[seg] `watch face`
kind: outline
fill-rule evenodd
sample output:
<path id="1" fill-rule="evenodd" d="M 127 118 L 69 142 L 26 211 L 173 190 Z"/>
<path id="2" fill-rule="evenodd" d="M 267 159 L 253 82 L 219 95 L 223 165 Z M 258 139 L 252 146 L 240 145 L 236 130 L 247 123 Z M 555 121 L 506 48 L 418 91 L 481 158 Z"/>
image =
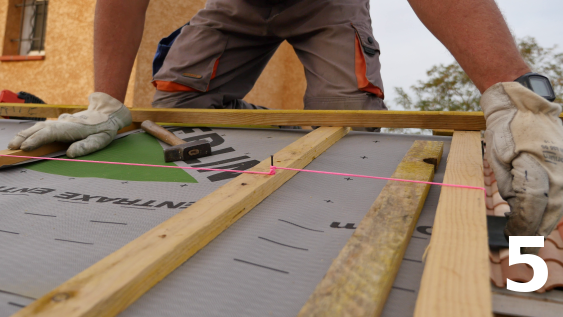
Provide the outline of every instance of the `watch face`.
<path id="1" fill-rule="evenodd" d="M 540 74 L 530 72 L 521 76 L 515 80 L 524 86 L 533 91 L 537 94 L 543 97 L 549 101 L 553 102 L 556 98 L 554 91 L 548 78 Z"/>
<path id="2" fill-rule="evenodd" d="M 553 93 L 549 85 L 549 83 L 547 79 L 540 77 L 530 77 L 529 80 L 531 86 L 531 90 L 538 94 L 539 95 L 547 98 L 552 96 L 554 94 Z"/>

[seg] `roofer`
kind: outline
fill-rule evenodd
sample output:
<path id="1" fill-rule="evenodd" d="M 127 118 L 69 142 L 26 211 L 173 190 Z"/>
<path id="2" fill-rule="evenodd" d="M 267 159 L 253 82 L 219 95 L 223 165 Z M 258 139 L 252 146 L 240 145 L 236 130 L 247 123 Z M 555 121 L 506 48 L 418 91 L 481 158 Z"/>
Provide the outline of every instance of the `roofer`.
<path id="1" fill-rule="evenodd" d="M 160 42 L 153 64 L 154 107 L 253 109 L 262 108 L 242 101 L 282 41 L 287 40 L 294 48 L 305 69 L 307 88 L 304 99 L 304 109 L 350 109 L 377 110 L 386 109 L 379 61 L 380 48 L 372 33 L 368 0 L 209 0 L 204 9 L 200 11 L 185 25 Z M 549 235 L 563 213 L 563 129 L 559 115 L 562 106 L 550 102 L 515 81 L 531 71 L 520 55 L 508 28 L 494 0 L 409 0 L 410 4 L 422 22 L 450 51 L 483 95 L 481 101 L 487 124 L 486 137 L 488 157 L 497 179 L 500 194 L 512 206 L 505 234 L 510 235 Z M 73 115 L 62 114 L 57 122 L 43 122 L 17 134 L 8 147 L 13 149 L 31 150 L 53 141 L 74 142 L 67 151 L 69 157 L 82 156 L 107 146 L 115 136 L 117 130 L 131 124 L 131 113 L 122 105 L 134 60 L 142 38 L 145 14 L 149 0 L 97 0 L 94 44 L 95 92 L 91 95 L 88 110 Z"/>

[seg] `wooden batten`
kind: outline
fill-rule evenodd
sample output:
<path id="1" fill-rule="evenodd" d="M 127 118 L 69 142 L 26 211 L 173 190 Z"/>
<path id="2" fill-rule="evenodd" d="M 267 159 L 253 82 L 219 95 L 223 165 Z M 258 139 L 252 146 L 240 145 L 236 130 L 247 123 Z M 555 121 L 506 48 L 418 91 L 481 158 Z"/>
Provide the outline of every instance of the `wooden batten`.
<path id="1" fill-rule="evenodd" d="M 66 151 L 71 143 L 54 142 L 49 144 L 44 145 L 36 149 L 31 151 L 15 150 L 0 150 L 0 155 L 6 155 L 23 156 L 34 157 L 47 156 L 54 153 L 61 151 Z M 9 157 L 0 157 L 0 167 L 7 165 L 17 164 L 29 160 L 25 158 Z M 122 129 L 117 132 L 119 133 L 123 133 L 140 128 L 140 124 L 134 122 L 129 126 Z"/>
<path id="2" fill-rule="evenodd" d="M 492 316 L 491 290 L 489 276 L 488 242 L 485 203 L 485 194 L 482 190 L 446 187 L 442 187 L 431 237 L 431 241 L 427 251 L 427 257 L 415 310 L 415 317 Z M 484 182 L 481 137 L 479 132 L 455 132 L 453 136 L 443 183 L 484 187 Z"/>
<path id="3" fill-rule="evenodd" d="M 383 189 L 354 233 L 333 263 L 324 277 L 297 316 L 380 316 L 384 306 L 427 195 L 431 185 L 393 181 L 389 181 Z M 435 167 L 439 164 L 443 149 L 443 142 L 429 141 L 415 141 L 413 145 L 398 166 L 392 177 L 397 178 L 424 181 L 433 181 Z"/>
<path id="4" fill-rule="evenodd" d="M 38 157 L 47 155 L 61 151 L 66 151 L 69 145 L 64 143 L 55 142 L 42 146 L 35 150 L 30 151 L 16 150 L 10 150 L 8 149 L 4 150 L 0 150 L 0 155 L 30 156 Z M 0 167 L 7 165 L 10 165 L 29 160 L 25 158 L 7 157 L 0 157 Z"/>
<path id="5" fill-rule="evenodd" d="M 301 126 L 341 126 L 364 127 L 413 128 L 434 129 L 479 130 L 485 130 L 485 121 L 482 112 L 453 112 L 431 111 L 384 111 L 362 110 L 353 111 L 345 110 L 267 110 L 199 109 L 189 109 L 131 108 L 134 123 L 146 120 L 164 123 L 179 123 L 209 125 L 256 125 Z M 63 113 L 74 113 L 85 110 L 85 106 L 66 106 L 31 104 L 7 104 L 0 105 L 0 115 L 7 116 L 30 117 L 43 117 L 50 118 L 57 117 Z"/>
<path id="6" fill-rule="evenodd" d="M 242 174 L 186 209 L 141 236 L 69 280 L 15 314 L 14 317 L 31 316 L 63 316 L 67 317 L 88 316 L 114 316 L 121 312 L 162 279 L 249 211 L 293 176 L 296 171 L 278 170 L 275 175 Z M 303 168 L 341 138 L 348 133 L 349 128 L 327 127 L 318 129 L 306 135 L 275 154 L 275 165 L 280 167 Z M 270 157 L 253 168 L 253 171 L 268 172 L 270 168 Z"/>

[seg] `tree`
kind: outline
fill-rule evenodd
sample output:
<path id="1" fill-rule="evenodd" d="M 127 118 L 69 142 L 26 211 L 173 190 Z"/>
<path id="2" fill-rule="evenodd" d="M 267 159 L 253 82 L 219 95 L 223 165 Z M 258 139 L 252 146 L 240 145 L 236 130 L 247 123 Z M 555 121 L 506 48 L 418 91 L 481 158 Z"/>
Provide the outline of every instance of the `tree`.
<path id="1" fill-rule="evenodd" d="M 407 110 L 438 111 L 480 111 L 479 103 L 480 94 L 467 75 L 456 61 L 448 65 L 436 65 L 426 72 L 429 77 L 426 81 L 419 80 L 417 85 L 410 86 L 416 95 L 413 99 L 403 88 L 394 88 L 399 96 L 394 101 Z M 550 78 L 557 98 L 555 102 L 563 103 L 563 53 L 556 53 L 557 46 L 547 48 L 541 47 L 533 37 L 525 37 L 517 42 L 521 55 L 533 71 L 545 75 Z"/>

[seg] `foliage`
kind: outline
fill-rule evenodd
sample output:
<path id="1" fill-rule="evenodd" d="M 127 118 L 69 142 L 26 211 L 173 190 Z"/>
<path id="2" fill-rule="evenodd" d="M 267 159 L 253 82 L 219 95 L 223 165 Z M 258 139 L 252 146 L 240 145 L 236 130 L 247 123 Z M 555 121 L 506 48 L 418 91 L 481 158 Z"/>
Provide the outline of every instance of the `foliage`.
<path id="1" fill-rule="evenodd" d="M 446 65 L 441 64 L 432 67 L 427 73 L 429 78 L 425 81 L 420 80 L 417 85 L 410 86 L 415 95 L 414 99 L 402 88 L 395 88 L 398 95 L 394 102 L 407 110 L 438 111 L 480 111 L 479 102 L 480 94 L 467 75 L 462 69 L 457 62 Z M 563 103 L 563 53 L 556 53 L 557 46 L 547 48 L 541 47 L 533 37 L 526 37 L 517 41 L 520 53 L 533 71 L 545 75 L 551 79 L 557 97 L 556 102 Z"/>

